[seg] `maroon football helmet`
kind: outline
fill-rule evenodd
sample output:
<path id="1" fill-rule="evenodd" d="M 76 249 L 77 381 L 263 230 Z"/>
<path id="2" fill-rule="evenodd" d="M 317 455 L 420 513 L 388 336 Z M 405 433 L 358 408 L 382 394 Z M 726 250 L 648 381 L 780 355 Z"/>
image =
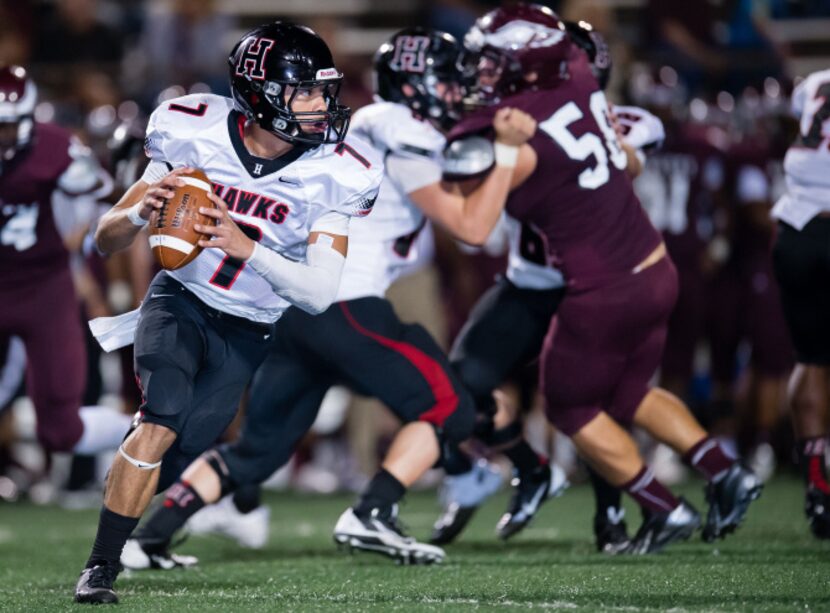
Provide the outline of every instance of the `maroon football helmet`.
<path id="1" fill-rule="evenodd" d="M 31 142 L 34 125 L 34 113 L 37 97 L 36 85 L 29 77 L 25 69 L 19 66 L 10 66 L 0 66 L 0 162 L 9 160 Z"/>
<path id="2" fill-rule="evenodd" d="M 510 95 L 524 90 L 547 89 L 553 88 L 568 77 L 567 65 L 572 52 L 572 43 L 564 24 L 552 10 L 544 6 L 532 4 L 516 3 L 492 11 L 481 17 L 465 36 L 464 49 L 460 62 L 475 103 L 495 103 Z"/>

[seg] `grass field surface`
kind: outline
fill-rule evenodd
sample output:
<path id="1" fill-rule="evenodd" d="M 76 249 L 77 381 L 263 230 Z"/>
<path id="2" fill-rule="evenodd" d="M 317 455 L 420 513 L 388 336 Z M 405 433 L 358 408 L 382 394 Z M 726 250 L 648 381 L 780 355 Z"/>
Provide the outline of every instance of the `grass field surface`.
<path id="1" fill-rule="evenodd" d="M 448 562 L 438 567 L 402 567 L 372 554 L 347 555 L 336 550 L 330 532 L 340 513 L 352 502 L 352 496 L 313 497 L 290 494 L 269 494 L 272 533 L 268 547 L 259 551 L 243 550 L 218 537 L 192 538 L 177 549 L 198 556 L 202 564 L 195 569 L 122 574 L 116 585 L 121 601 L 117 611 L 246 611 L 335 610 L 341 611 L 500 610 L 542 609 L 635 611 L 654 610 L 691 611 L 830 611 L 830 543 L 816 542 L 808 532 L 802 510 L 802 489 L 797 481 L 782 479 L 768 485 L 761 499 L 751 509 L 746 524 L 732 537 L 711 547 L 697 538 L 654 556 L 635 558 L 606 557 L 594 552 L 590 525 L 593 512 L 590 490 L 582 485 L 549 502 L 527 530 L 507 544 L 496 540 L 492 530 L 506 503 L 506 492 L 486 504 L 458 543 L 447 548 Z M 18 504 L 0 506 L 0 611 L 39 611 L 84 610 L 72 602 L 73 587 L 94 536 L 97 513 Z M 402 509 L 402 517 L 414 535 L 425 539 L 438 508 L 432 493 L 410 494 Z M 705 510 L 700 484 L 693 484 L 683 491 L 701 511 Z M 635 511 L 629 507 L 629 523 L 639 524 Z"/>

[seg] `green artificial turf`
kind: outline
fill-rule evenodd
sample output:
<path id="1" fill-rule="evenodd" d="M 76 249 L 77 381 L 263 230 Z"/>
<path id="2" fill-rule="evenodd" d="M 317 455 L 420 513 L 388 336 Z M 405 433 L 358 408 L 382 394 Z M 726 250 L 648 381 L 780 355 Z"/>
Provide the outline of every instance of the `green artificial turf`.
<path id="1" fill-rule="evenodd" d="M 761 499 L 751 508 L 746 525 L 725 541 L 712 546 L 695 539 L 653 556 L 637 558 L 606 557 L 593 552 L 590 523 L 593 513 L 589 488 L 577 486 L 543 508 L 533 525 L 509 543 L 498 542 L 492 530 L 507 501 L 504 492 L 482 508 L 458 543 L 448 547 L 448 562 L 437 567 L 403 567 L 371 554 L 348 555 L 335 550 L 330 531 L 352 496 L 318 497 L 269 493 L 272 533 L 268 547 L 259 551 L 243 550 L 218 537 L 190 538 L 178 551 L 199 556 L 202 564 L 197 569 L 122 574 L 116 585 L 121 601 L 118 611 L 199 611 L 344 610 L 367 611 L 564 609 L 568 610 L 779 611 L 830 610 L 830 543 L 819 543 L 810 536 L 802 513 L 802 486 L 793 480 L 781 479 L 768 485 Z M 72 601 L 72 589 L 94 536 L 97 512 L 8 504 L 0 507 L 0 611 L 80 610 Z M 432 493 L 411 494 L 402 509 L 402 517 L 415 536 L 426 538 L 437 509 Z M 697 483 L 684 489 L 691 502 L 704 510 L 701 487 Z M 629 508 L 629 522 L 637 524 L 636 514 Z"/>

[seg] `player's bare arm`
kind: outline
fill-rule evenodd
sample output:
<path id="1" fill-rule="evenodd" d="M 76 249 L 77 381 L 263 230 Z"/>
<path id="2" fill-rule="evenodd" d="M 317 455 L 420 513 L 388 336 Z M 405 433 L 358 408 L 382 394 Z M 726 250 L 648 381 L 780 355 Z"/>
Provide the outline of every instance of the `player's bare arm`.
<path id="1" fill-rule="evenodd" d="M 466 195 L 458 190 L 449 190 L 439 182 L 417 190 L 409 194 L 410 198 L 433 220 L 443 225 L 459 239 L 473 245 L 482 245 L 497 223 L 509 193 L 517 184 L 516 178 L 524 179 L 532 173 L 536 163 L 536 155 L 526 143 L 535 134 L 537 122 L 528 114 L 518 109 L 504 108 L 497 112 L 493 121 L 495 131 L 496 163 L 493 169 L 482 182 Z"/>
<path id="2" fill-rule="evenodd" d="M 180 168 L 174 170 L 156 183 L 149 184 L 142 180 L 137 181 L 121 198 L 118 203 L 101 218 L 95 237 L 97 247 L 104 253 L 113 253 L 128 247 L 133 241 L 135 237 L 148 221 L 153 210 L 162 208 L 165 199 L 173 197 L 175 188 L 185 185 L 178 176 L 192 172 L 192 168 Z"/>

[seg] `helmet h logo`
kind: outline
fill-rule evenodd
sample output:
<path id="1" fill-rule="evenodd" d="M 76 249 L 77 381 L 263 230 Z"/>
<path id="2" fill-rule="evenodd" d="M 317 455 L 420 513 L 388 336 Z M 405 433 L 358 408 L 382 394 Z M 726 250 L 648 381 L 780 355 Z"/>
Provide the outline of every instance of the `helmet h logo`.
<path id="1" fill-rule="evenodd" d="M 257 38 L 248 43 L 246 47 L 239 56 L 235 72 L 237 76 L 247 76 L 252 79 L 259 80 L 264 80 L 266 76 L 264 66 L 267 55 L 270 50 L 275 44 L 274 40 L 263 38 Z"/>
<path id="2" fill-rule="evenodd" d="M 411 36 L 405 35 L 397 38 L 395 45 L 395 51 L 392 59 L 390 65 L 394 70 L 406 72 L 421 73 L 425 72 L 426 68 L 426 60 L 425 55 L 430 43 L 430 38 L 423 36 Z"/>

